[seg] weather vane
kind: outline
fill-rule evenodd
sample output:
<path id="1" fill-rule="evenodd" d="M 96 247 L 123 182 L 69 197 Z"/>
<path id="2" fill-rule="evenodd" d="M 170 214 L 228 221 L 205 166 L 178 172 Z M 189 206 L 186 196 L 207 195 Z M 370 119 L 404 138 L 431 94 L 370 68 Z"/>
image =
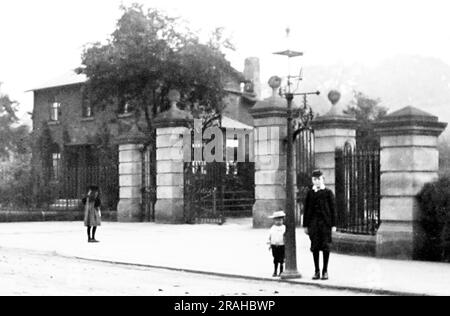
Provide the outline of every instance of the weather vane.
<path id="1" fill-rule="evenodd" d="M 275 55 L 279 55 L 288 57 L 288 67 L 287 88 L 287 93 L 292 93 L 291 89 L 292 83 L 291 79 L 296 79 L 298 80 L 297 89 L 299 84 L 300 83 L 298 82 L 302 80 L 302 69 L 300 69 L 300 74 L 297 76 L 292 76 L 290 72 L 291 66 L 291 59 L 296 57 L 300 57 L 304 55 L 303 52 L 295 51 L 291 50 L 289 46 L 291 45 L 289 45 L 288 46 L 287 50 L 282 51 L 274 53 Z M 289 26 L 285 29 L 286 35 L 287 40 L 288 38 L 288 45 L 289 43 L 290 44 L 289 38 L 290 39 L 291 30 Z"/>
<path id="2" fill-rule="evenodd" d="M 294 138 L 296 137 L 297 133 L 301 130 L 310 128 L 310 124 L 314 117 L 314 113 L 312 109 L 308 104 L 308 100 L 307 99 L 309 95 L 320 95 L 320 91 L 306 92 L 298 93 L 296 92 L 298 88 L 300 82 L 303 78 L 303 69 L 301 68 L 298 76 L 292 76 L 290 73 L 290 69 L 291 59 L 297 57 L 304 56 L 303 52 L 295 51 L 291 50 L 289 46 L 288 49 L 284 51 L 274 53 L 275 55 L 279 55 L 288 57 L 288 70 L 287 85 L 287 89 L 280 88 L 280 95 L 290 99 L 296 96 L 303 96 L 303 107 L 298 108 L 293 110 L 292 114 L 293 114 L 292 120 L 293 120 L 295 128 Z M 292 79 L 296 80 L 298 81 L 296 91 L 292 91 Z M 286 36 L 289 40 L 291 34 L 291 30 L 289 26 L 285 30 Z"/>

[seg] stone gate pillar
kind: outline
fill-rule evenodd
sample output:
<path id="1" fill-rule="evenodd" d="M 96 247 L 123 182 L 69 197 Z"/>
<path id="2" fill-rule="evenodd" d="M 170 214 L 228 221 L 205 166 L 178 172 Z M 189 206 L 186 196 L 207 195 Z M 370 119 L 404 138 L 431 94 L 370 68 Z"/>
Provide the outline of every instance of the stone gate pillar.
<path id="1" fill-rule="evenodd" d="M 286 207 L 286 150 L 285 142 L 287 135 L 287 101 L 278 95 L 278 90 L 281 83 L 281 79 L 277 77 L 272 77 L 269 83 L 273 91 L 272 96 L 262 101 L 257 102 L 253 109 L 250 112 L 254 119 L 254 146 L 255 168 L 255 203 L 253 209 L 253 224 L 255 228 L 264 228 L 268 227 L 272 224 L 270 219 L 268 218 L 273 212 Z"/>
<path id="2" fill-rule="evenodd" d="M 117 207 L 117 218 L 118 222 L 139 222 L 143 220 L 142 207 L 142 150 L 147 139 L 146 135 L 138 130 L 137 124 L 133 126 L 129 132 L 119 136 L 117 140 L 119 147 L 119 194 L 120 200 Z"/>
<path id="3" fill-rule="evenodd" d="M 417 223 L 419 207 L 416 197 L 426 183 L 437 180 L 439 167 L 438 137 L 445 129 L 448 124 L 439 122 L 437 117 L 412 107 L 407 107 L 389 115 L 380 122 L 375 125 L 375 130 L 380 136 L 381 154 L 380 152 L 381 174 L 381 225 L 377 234 L 377 256 L 410 259 L 414 257 L 415 246 L 419 246 L 421 242 L 421 231 Z"/>
<path id="4" fill-rule="evenodd" d="M 177 108 L 177 103 L 180 98 L 180 94 L 176 91 L 172 90 L 169 94 L 169 99 L 171 103 L 171 107 L 169 111 L 160 114 L 155 120 L 155 125 L 157 133 L 157 201 L 155 207 L 155 222 L 160 223 L 181 224 L 185 222 L 184 219 L 184 164 L 183 137 L 190 134 L 193 118 L 191 114 Z"/>
<path id="5" fill-rule="evenodd" d="M 355 143 L 357 124 L 356 119 L 352 116 L 344 114 L 344 110 L 343 105 L 339 103 L 341 95 L 338 91 L 331 91 L 328 96 L 329 99 L 332 104 L 331 110 L 326 114 L 317 118 L 312 121 L 312 126 L 314 130 L 315 144 L 315 168 L 319 169 L 323 172 L 326 186 L 335 192 L 335 154 L 336 148 L 342 148 L 345 144 L 347 142 Z"/>

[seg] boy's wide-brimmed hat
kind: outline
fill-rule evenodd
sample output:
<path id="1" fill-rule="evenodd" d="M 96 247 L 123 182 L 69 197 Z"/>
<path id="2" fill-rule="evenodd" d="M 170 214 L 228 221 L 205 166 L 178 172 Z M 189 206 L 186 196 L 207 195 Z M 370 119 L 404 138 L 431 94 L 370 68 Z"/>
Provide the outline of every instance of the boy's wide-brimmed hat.
<path id="1" fill-rule="evenodd" d="M 323 174 L 321 170 L 314 170 L 312 173 L 312 177 L 315 178 L 321 178 L 319 177 L 323 176 Z"/>
<path id="2" fill-rule="evenodd" d="M 269 218 L 274 219 L 278 218 L 282 218 L 286 217 L 286 215 L 284 211 L 276 211 L 278 212 L 274 212 L 272 216 L 269 216 Z"/>

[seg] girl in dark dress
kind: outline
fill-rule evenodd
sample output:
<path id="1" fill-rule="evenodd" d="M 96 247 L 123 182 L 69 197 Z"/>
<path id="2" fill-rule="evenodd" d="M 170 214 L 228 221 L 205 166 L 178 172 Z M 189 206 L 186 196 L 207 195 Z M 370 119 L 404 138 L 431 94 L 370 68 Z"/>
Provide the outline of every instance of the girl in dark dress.
<path id="1" fill-rule="evenodd" d="M 99 195 L 99 191 L 98 187 L 90 186 L 88 190 L 87 196 L 81 200 L 85 209 L 84 220 L 84 224 L 87 228 L 88 240 L 89 243 L 99 243 L 95 238 L 96 231 L 98 226 L 101 226 L 101 201 Z"/>
<path id="2" fill-rule="evenodd" d="M 323 173 L 317 169 L 312 175 L 313 187 L 308 193 L 305 200 L 305 205 L 304 222 L 305 232 L 309 235 L 311 242 L 311 250 L 313 254 L 315 269 L 315 273 L 313 279 L 317 280 L 321 278 L 320 271 L 320 251 L 323 251 L 323 261 L 322 280 L 328 280 L 328 265 L 330 254 L 330 249 L 332 241 L 332 232 L 336 230 L 336 215 L 335 198 L 333 192 L 325 187 Z"/>

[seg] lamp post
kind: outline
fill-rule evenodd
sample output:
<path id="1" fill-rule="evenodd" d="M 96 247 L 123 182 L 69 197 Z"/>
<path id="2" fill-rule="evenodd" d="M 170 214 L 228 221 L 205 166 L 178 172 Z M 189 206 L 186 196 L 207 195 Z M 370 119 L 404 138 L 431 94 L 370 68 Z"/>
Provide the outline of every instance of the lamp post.
<path id="1" fill-rule="evenodd" d="M 293 128 L 292 124 L 293 120 L 292 113 L 292 103 L 294 96 L 291 92 L 285 94 L 287 101 L 287 142 L 286 187 L 286 269 L 282 276 L 283 279 L 288 279 L 301 278 L 301 275 L 298 271 L 297 265 L 295 220 L 294 191 L 293 176 L 292 172 L 293 168 Z"/>
<path id="2" fill-rule="evenodd" d="M 295 78 L 289 74 L 287 91 L 283 93 L 280 88 L 280 95 L 285 97 L 287 101 L 287 132 L 286 149 L 287 153 L 286 170 L 286 238 L 286 269 L 282 276 L 282 279 L 292 279 L 301 278 L 301 275 L 298 270 L 297 265 L 296 236 L 295 204 L 294 195 L 294 189 L 293 172 L 294 168 L 293 163 L 293 144 L 294 140 L 293 119 L 293 111 L 292 107 L 294 96 L 299 95 L 306 97 L 311 94 L 320 95 L 319 91 L 315 92 L 299 93 L 293 93 L 291 89 L 291 78 Z M 289 63 L 291 58 L 303 56 L 303 53 L 290 50 L 275 53 L 274 54 L 288 57 Z M 300 80 L 301 80 L 301 77 L 296 77 Z"/>

